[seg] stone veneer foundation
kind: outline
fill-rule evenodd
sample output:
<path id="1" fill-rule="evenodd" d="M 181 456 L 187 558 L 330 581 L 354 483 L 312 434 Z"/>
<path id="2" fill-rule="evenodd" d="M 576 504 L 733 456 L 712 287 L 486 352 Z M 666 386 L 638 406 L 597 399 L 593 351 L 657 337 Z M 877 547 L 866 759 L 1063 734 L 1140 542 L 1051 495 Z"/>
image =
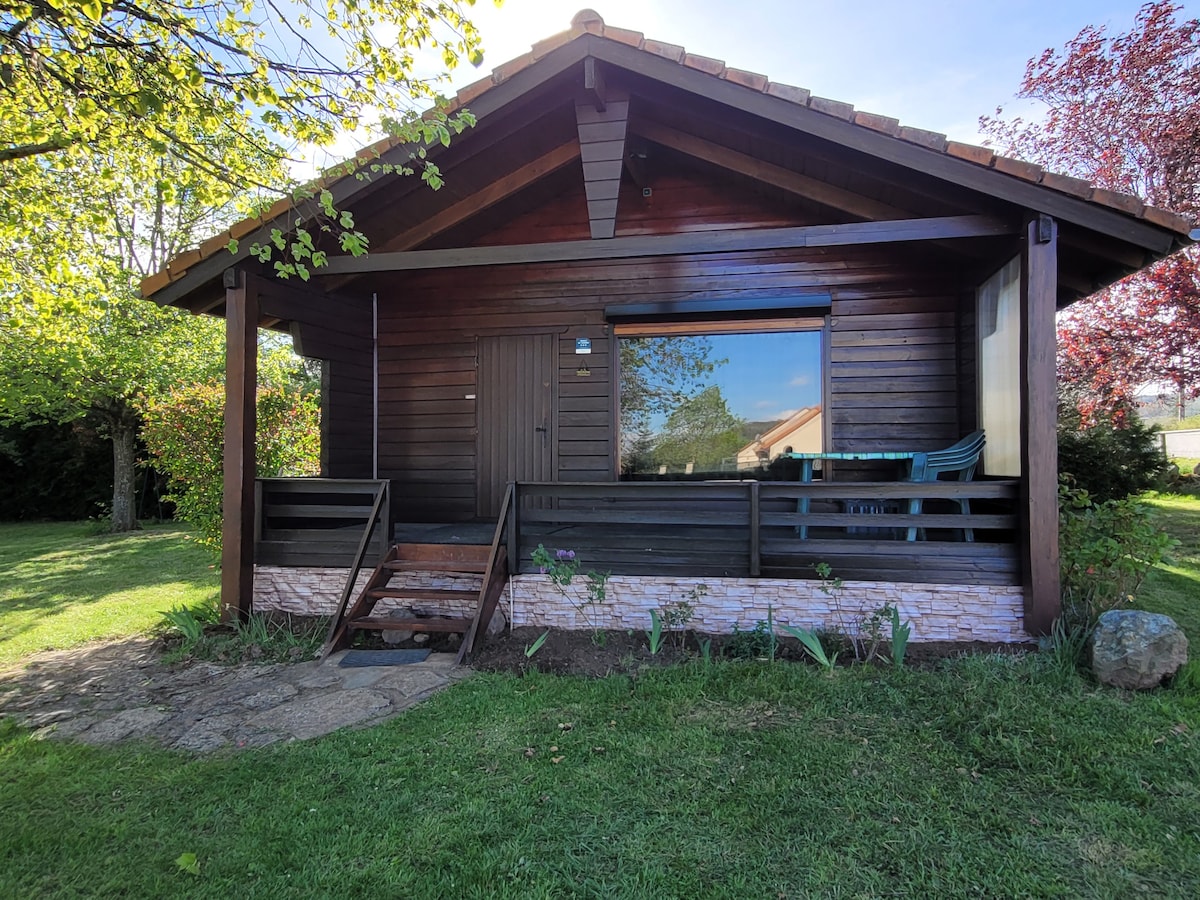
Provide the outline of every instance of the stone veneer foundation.
<path id="1" fill-rule="evenodd" d="M 694 631 L 716 634 L 731 633 L 735 625 L 744 630 L 767 618 L 769 606 L 776 621 L 801 627 L 846 630 L 859 618 L 887 603 L 898 607 L 902 619 L 912 622 L 912 641 L 955 641 L 1017 642 L 1030 640 L 1023 628 L 1023 595 L 1019 586 L 933 585 L 848 581 L 829 595 L 817 581 L 752 578 L 690 578 L 614 575 L 608 580 L 606 602 L 584 608 L 586 616 L 576 607 L 586 597 L 582 579 L 567 588 L 574 602 L 569 602 L 544 575 L 526 574 L 512 577 L 489 629 L 492 633 L 510 617 L 514 625 L 578 629 L 589 628 L 646 630 L 650 624 L 650 612 L 685 599 L 695 608 L 689 627 Z M 331 615 L 335 609 L 349 570 L 332 568 L 255 566 L 254 608 L 303 615 Z M 394 578 L 389 586 L 470 588 L 474 583 L 438 574 L 417 572 Z M 464 615 L 474 611 L 468 603 L 449 601 L 434 603 L 426 601 L 411 606 L 419 614 Z M 395 600 L 380 600 L 374 614 L 383 615 L 409 607 Z M 361 589 L 370 573 L 360 573 L 355 592 Z"/>

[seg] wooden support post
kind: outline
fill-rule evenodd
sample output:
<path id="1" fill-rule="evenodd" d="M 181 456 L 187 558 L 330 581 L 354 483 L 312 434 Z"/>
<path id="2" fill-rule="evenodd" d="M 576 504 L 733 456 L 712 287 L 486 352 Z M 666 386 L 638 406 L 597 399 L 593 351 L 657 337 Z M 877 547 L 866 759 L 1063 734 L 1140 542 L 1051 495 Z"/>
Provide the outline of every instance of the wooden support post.
<path id="1" fill-rule="evenodd" d="M 752 480 L 748 482 L 749 488 L 749 573 L 751 577 L 759 577 L 761 573 L 760 509 L 759 481 Z"/>
<path id="2" fill-rule="evenodd" d="M 510 571 L 514 574 L 519 573 L 522 562 L 520 555 L 520 517 L 519 513 L 521 500 L 518 482 L 509 482 L 510 504 L 508 510 L 507 541 L 507 553 Z"/>
<path id="3" fill-rule="evenodd" d="M 252 608 L 255 522 L 257 333 L 259 315 L 257 295 L 253 281 L 243 272 L 231 269 L 225 272 L 226 304 L 226 353 L 222 553 L 221 620 L 227 623 L 246 620 Z"/>
<path id="4" fill-rule="evenodd" d="M 1021 367 L 1021 493 L 1019 509 L 1025 629 L 1033 635 L 1048 634 L 1061 609 L 1058 543 L 1056 345 L 1057 248 L 1057 223 L 1047 215 L 1034 215 L 1026 222 L 1022 238 L 1020 287 L 1021 295 L 1020 351 Z"/>

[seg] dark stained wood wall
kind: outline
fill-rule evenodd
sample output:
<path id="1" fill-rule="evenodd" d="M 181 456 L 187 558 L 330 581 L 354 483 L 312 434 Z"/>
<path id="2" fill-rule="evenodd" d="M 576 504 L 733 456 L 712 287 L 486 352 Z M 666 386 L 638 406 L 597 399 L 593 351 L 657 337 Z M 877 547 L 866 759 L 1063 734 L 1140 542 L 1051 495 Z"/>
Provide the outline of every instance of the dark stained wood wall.
<path id="1" fill-rule="evenodd" d="M 616 477 L 613 348 L 604 308 L 665 299 L 776 298 L 822 290 L 832 293 L 831 399 L 833 450 L 932 449 L 952 443 L 961 433 L 957 383 L 960 273 L 943 259 L 935 266 L 913 246 L 830 248 L 396 273 L 374 277 L 370 287 L 379 294 L 381 478 L 392 478 L 397 521 L 453 521 L 473 518 L 476 510 L 476 339 L 482 335 L 551 332 L 558 340 L 557 478 L 566 481 L 605 481 Z M 659 180 L 650 199 L 630 183 L 623 186 L 616 234 L 660 233 L 749 223 L 759 226 L 810 224 L 809 214 L 758 195 L 683 173 Z M 473 240 L 480 245 L 587 238 L 588 226 L 581 181 L 539 210 Z M 592 354 L 575 355 L 575 338 L 591 338 Z M 844 478 L 882 474 L 848 467 Z"/>

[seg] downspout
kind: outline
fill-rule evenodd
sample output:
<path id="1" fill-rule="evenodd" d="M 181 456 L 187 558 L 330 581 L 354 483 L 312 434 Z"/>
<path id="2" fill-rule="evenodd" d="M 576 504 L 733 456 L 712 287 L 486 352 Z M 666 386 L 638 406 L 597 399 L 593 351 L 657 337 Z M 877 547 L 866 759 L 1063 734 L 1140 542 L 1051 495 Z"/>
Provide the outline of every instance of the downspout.
<path id="1" fill-rule="evenodd" d="M 378 480 L 379 436 L 379 376 L 378 327 L 378 308 L 377 293 L 372 293 L 372 378 L 373 392 L 372 403 L 373 409 L 372 418 L 373 436 L 372 459 L 372 478 Z"/>

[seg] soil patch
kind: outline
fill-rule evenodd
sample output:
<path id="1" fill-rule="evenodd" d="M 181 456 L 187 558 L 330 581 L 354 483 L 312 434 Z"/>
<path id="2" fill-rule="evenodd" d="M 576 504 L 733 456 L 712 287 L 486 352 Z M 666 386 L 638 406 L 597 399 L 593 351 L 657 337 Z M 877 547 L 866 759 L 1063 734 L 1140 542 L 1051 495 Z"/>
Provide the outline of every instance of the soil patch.
<path id="1" fill-rule="evenodd" d="M 657 654 L 650 653 L 648 637 L 642 632 L 550 630 L 544 644 L 530 656 L 526 652 L 547 629 L 533 627 L 520 627 L 485 639 L 474 655 L 471 667 L 481 670 L 521 674 L 534 671 L 563 675 L 602 677 L 613 674 L 634 674 L 647 667 L 672 665 L 703 656 L 702 646 L 706 640 L 712 657 L 746 656 L 744 634 L 741 641 L 735 635 L 709 635 L 689 633 L 682 648 L 670 636 Z M 923 642 L 911 644 L 907 647 L 906 666 L 931 670 L 947 659 L 983 653 L 1021 654 L 1037 649 L 1035 644 L 976 642 Z M 777 641 L 776 659 L 807 664 L 811 663 L 797 642 L 789 638 Z M 845 652 L 839 657 L 839 666 L 853 663 L 853 655 Z"/>

